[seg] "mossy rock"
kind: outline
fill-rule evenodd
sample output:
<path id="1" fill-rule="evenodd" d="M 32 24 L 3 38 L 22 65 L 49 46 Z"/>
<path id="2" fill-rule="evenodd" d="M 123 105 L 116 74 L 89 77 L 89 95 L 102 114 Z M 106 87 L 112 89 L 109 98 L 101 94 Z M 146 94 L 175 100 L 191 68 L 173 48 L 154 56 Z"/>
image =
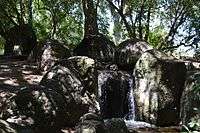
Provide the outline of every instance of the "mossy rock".
<path id="1" fill-rule="evenodd" d="M 182 92 L 183 92 L 186 75 L 186 68 L 183 62 L 176 59 L 156 50 L 152 50 L 144 53 L 142 55 L 136 64 L 134 72 L 135 80 L 135 87 L 134 92 L 136 107 L 136 116 L 137 120 L 143 121 L 160 126 L 167 126 L 178 125 L 180 121 L 180 101 Z"/>

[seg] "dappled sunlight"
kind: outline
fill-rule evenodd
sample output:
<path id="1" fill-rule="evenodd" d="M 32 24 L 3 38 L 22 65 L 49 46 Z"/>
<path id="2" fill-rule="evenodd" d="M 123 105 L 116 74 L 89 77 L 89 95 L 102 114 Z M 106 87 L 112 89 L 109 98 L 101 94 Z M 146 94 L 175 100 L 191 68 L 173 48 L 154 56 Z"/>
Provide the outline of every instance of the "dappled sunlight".
<path id="1" fill-rule="evenodd" d="M 31 74 L 33 72 L 31 71 L 22 71 L 23 74 Z"/>
<path id="2" fill-rule="evenodd" d="M 14 86 L 15 89 L 22 87 L 30 85 L 36 85 L 41 81 L 42 77 L 42 72 L 41 74 L 37 68 L 37 65 L 33 63 L 29 63 L 24 61 L 3 61 L 5 62 L 0 62 L 0 90 L 10 88 L 12 91 Z"/>
<path id="3" fill-rule="evenodd" d="M 43 76 L 35 75 L 24 75 L 23 78 L 30 84 L 35 84 L 35 85 L 39 83 L 41 80 Z"/>
<path id="4" fill-rule="evenodd" d="M 6 65 L 0 65 L 0 68 L 8 68 L 8 66 Z"/>
<path id="5" fill-rule="evenodd" d="M 5 84 L 7 84 L 13 86 L 19 86 L 19 84 L 16 79 L 8 79 L 2 82 Z"/>

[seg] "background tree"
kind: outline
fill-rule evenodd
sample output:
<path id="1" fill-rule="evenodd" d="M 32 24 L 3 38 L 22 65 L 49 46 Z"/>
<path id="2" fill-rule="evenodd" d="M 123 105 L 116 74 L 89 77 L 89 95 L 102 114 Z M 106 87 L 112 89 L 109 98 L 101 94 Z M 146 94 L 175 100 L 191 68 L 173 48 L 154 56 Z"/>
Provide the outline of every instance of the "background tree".
<path id="1" fill-rule="evenodd" d="M 95 0 L 72 0 L 68 1 L 62 0 L 0 0 L 0 34 L 4 39 L 6 43 L 5 48 L 5 53 L 12 53 L 13 49 L 13 44 L 18 45 L 20 41 L 26 39 L 22 37 L 15 37 L 16 39 L 12 38 L 15 33 L 27 33 L 22 30 L 23 25 L 29 24 L 30 30 L 28 31 L 35 31 L 38 41 L 49 38 L 61 41 L 73 47 L 83 39 L 84 35 L 91 34 L 101 33 L 114 40 L 117 44 L 128 38 L 138 38 L 147 41 L 156 48 L 163 50 L 174 50 L 181 46 L 189 46 L 196 49 L 199 44 L 200 10 L 200 6 L 199 2 L 192 0 L 137 0 L 101 0 L 103 1 Z M 14 30 L 20 29 L 21 31 L 15 31 L 12 35 L 8 35 Z M 13 42 L 10 40 L 17 40 Z M 27 35 L 24 34 L 20 36 Z"/>
<path id="2" fill-rule="evenodd" d="M 0 3 L 0 11 L 1 9 L 0 17 L 2 18 L 0 21 L 0 34 L 6 41 L 4 48 L 5 49 L 4 52 L 5 55 L 12 55 L 13 53 L 14 45 L 19 45 L 21 46 L 21 50 L 23 55 L 28 55 L 33 48 L 36 43 L 36 37 L 33 29 L 31 24 L 27 24 L 29 23 L 27 22 L 32 23 L 32 11 L 31 6 L 32 1 L 23 0 L 19 0 L 13 1 L 15 0 L 11 0 L 5 1 L 7 0 L 2 0 Z"/>

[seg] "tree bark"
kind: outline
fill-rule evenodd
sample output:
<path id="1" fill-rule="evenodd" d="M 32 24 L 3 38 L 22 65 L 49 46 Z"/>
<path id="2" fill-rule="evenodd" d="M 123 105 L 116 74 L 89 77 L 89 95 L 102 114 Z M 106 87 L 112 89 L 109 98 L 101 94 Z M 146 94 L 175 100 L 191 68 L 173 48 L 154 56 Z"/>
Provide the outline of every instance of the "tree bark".
<path id="1" fill-rule="evenodd" d="M 97 17 L 97 6 L 95 7 L 93 0 L 82 0 L 82 4 L 85 17 L 84 30 L 84 34 L 85 36 L 92 35 L 97 35 L 98 33 Z"/>
<path id="2" fill-rule="evenodd" d="M 29 9 L 29 17 L 28 22 L 31 27 L 32 27 L 33 16 L 32 11 L 32 0 L 29 0 L 29 7 L 28 5 Z"/>
<path id="3" fill-rule="evenodd" d="M 126 17 L 123 13 L 123 11 L 116 7 L 112 1 L 108 0 L 106 1 L 118 12 L 122 19 L 124 23 L 127 30 L 128 34 L 130 38 L 134 38 L 135 36 L 133 34 L 132 29 L 128 22 L 127 23 Z"/>
<path id="4" fill-rule="evenodd" d="M 144 13 L 144 6 L 145 0 L 143 0 L 142 3 L 138 17 L 139 25 L 138 30 L 139 34 L 139 38 L 142 39 L 143 39 L 143 33 L 142 20 Z"/>
<path id="5" fill-rule="evenodd" d="M 145 39 L 144 37 L 145 41 L 148 41 L 149 33 L 149 27 L 150 23 L 151 11 L 151 7 L 149 5 L 147 16 L 146 29 Z"/>

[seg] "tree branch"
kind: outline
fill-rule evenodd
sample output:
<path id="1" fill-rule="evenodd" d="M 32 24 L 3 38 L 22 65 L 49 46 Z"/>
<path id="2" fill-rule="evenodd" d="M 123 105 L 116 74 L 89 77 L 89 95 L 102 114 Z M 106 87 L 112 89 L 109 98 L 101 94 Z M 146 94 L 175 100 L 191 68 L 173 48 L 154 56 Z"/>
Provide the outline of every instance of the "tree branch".
<path id="1" fill-rule="evenodd" d="M 131 28 L 126 19 L 125 15 L 123 14 L 123 10 L 122 12 L 118 7 L 117 8 L 111 0 L 106 0 L 118 13 L 121 17 L 124 23 L 130 38 L 135 38 L 133 35 L 132 29 Z"/>

